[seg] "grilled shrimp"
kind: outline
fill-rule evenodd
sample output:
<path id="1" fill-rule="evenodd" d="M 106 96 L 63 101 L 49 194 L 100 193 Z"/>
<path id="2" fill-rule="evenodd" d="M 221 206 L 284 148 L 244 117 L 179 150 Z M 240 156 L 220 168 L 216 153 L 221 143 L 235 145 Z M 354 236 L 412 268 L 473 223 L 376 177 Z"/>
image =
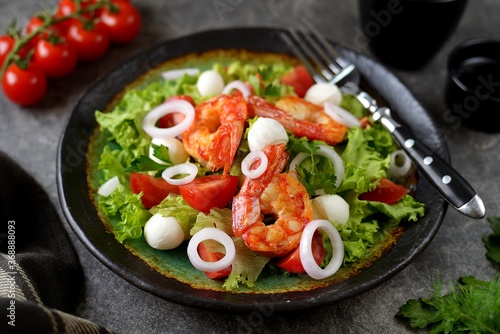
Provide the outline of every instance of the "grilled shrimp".
<path id="1" fill-rule="evenodd" d="M 274 257 L 284 255 L 295 249 L 299 244 L 303 229 L 313 218 L 312 208 L 306 189 L 291 173 L 281 173 L 287 162 L 288 156 L 284 144 L 267 146 L 263 151 L 268 158 L 269 164 L 264 174 L 254 179 L 246 178 L 240 191 L 233 200 L 232 212 L 233 230 L 236 236 L 242 237 L 247 247 L 266 256 Z M 263 222 L 265 215 L 272 215 L 275 219 L 274 223 L 267 225 Z"/>
<path id="2" fill-rule="evenodd" d="M 228 173 L 241 140 L 248 115 L 246 102 L 242 96 L 221 94 L 196 106 L 195 111 L 195 117 L 192 125 L 182 134 L 182 138 L 186 151 L 201 164 L 213 170 L 223 169 L 224 176 Z"/>
<path id="3" fill-rule="evenodd" d="M 321 140 L 330 145 L 335 145 L 341 142 L 345 139 L 347 128 L 343 125 L 336 122 L 324 112 L 323 107 L 309 102 L 294 96 L 287 96 L 279 99 L 275 105 L 258 96 L 253 95 L 249 97 L 248 110 L 250 116 L 258 116 L 274 118 L 278 121 L 288 130 L 298 137 L 305 137 L 311 140 Z"/>

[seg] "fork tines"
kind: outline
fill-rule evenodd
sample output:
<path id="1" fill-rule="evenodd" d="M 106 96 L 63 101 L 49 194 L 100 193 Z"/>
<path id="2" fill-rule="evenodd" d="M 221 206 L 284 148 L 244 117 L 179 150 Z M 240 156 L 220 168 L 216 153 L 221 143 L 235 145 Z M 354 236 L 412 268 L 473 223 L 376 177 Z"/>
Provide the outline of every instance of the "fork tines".
<path id="1" fill-rule="evenodd" d="M 350 73 L 353 69 L 352 65 L 343 60 L 339 54 L 318 30 L 311 24 L 303 20 L 294 28 L 289 28 L 287 33 L 281 33 L 281 38 L 290 48 L 297 58 L 299 58 L 316 82 L 328 82 L 334 84 L 338 82 Z"/>

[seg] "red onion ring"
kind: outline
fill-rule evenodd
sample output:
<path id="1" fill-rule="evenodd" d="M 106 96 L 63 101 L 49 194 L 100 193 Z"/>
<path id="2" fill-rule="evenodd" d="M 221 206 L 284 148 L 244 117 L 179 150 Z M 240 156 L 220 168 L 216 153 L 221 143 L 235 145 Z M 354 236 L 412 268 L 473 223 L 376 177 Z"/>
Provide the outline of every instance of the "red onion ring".
<path id="1" fill-rule="evenodd" d="M 313 220 L 306 225 L 303 231 L 299 247 L 299 251 L 302 265 L 307 274 L 312 278 L 318 280 L 329 277 L 335 273 L 339 269 L 343 262 L 344 254 L 344 246 L 340 235 L 336 228 L 327 220 Z M 312 241 L 313 235 L 317 229 L 320 229 L 326 233 L 330 239 L 333 247 L 333 257 L 326 267 L 323 269 L 318 266 L 312 254 Z"/>
<path id="2" fill-rule="evenodd" d="M 253 151 L 248 154 L 243 160 L 241 164 L 241 169 L 243 174 L 251 179 L 255 179 L 263 174 L 267 168 L 268 163 L 268 159 L 264 152 L 260 150 L 256 150 L 258 151 Z M 251 165 L 260 160 L 259 166 L 255 169 L 251 169 Z"/>
<path id="3" fill-rule="evenodd" d="M 162 178 L 170 184 L 175 185 L 182 185 L 190 182 L 194 180 L 198 172 L 198 168 L 195 164 L 189 163 L 184 163 L 176 165 L 166 168 L 162 173 Z M 188 174 L 187 176 L 181 179 L 174 179 L 173 176 L 180 174 Z"/>
<path id="4" fill-rule="evenodd" d="M 360 122 L 353 114 L 346 110 L 330 102 L 325 102 L 324 107 L 325 113 L 335 121 L 349 128 L 358 126 L 362 126 Z"/>
<path id="5" fill-rule="evenodd" d="M 142 123 L 143 128 L 146 133 L 153 138 L 160 138 L 164 139 L 176 137 L 180 135 L 189 128 L 193 121 L 195 112 L 194 108 L 189 102 L 182 100 L 170 100 L 156 107 L 145 116 Z M 156 124 L 160 118 L 168 114 L 176 113 L 178 112 L 182 113 L 185 117 L 180 123 L 168 128 L 160 128 L 156 127 Z"/>
<path id="6" fill-rule="evenodd" d="M 228 234 L 216 228 L 204 228 L 193 235 L 188 244 L 187 253 L 190 261 L 195 268 L 201 271 L 208 272 L 213 272 L 225 269 L 233 263 L 236 253 L 234 242 Z M 205 240 L 214 240 L 222 244 L 226 251 L 225 256 L 216 262 L 209 262 L 202 260 L 198 253 L 198 245 Z"/>

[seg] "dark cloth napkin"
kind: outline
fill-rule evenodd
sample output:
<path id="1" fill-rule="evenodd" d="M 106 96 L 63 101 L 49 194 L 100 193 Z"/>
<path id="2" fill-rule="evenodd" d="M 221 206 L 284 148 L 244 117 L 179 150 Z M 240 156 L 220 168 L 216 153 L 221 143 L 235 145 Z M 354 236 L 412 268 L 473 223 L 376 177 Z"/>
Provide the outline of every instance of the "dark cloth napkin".
<path id="1" fill-rule="evenodd" d="M 54 206 L 40 184 L 17 163 L 4 153 L 0 152 L 0 329 L 0 333 L 109 333 L 112 332 L 84 319 L 72 315 L 80 301 L 84 280 L 83 272 L 76 252 Z"/>

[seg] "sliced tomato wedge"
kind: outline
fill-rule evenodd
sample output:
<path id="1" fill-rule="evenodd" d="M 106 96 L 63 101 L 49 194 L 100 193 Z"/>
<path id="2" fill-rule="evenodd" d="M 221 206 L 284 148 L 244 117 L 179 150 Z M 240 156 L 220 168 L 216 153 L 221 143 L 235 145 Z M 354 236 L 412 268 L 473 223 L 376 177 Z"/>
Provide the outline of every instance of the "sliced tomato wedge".
<path id="1" fill-rule="evenodd" d="M 390 180 L 386 178 L 382 178 L 378 186 L 373 190 L 359 195 L 359 199 L 363 200 L 370 201 L 382 202 L 387 204 L 391 204 L 395 203 L 399 201 L 408 193 L 408 189 L 403 186 L 397 184 Z"/>
<path id="2" fill-rule="evenodd" d="M 225 254 L 218 252 L 213 252 L 209 251 L 207 247 L 201 242 L 199 244 L 197 249 L 201 259 L 208 262 L 215 262 L 223 258 Z M 211 279 L 218 279 L 227 277 L 231 273 L 232 265 L 224 269 L 214 272 L 203 272 Z"/>
<path id="3" fill-rule="evenodd" d="M 289 85 L 293 87 L 295 92 L 299 97 L 303 98 L 308 90 L 314 83 L 313 79 L 304 66 L 300 65 L 295 67 L 292 71 L 284 75 L 281 80 L 281 83 Z"/>
<path id="4" fill-rule="evenodd" d="M 204 213 L 209 213 L 211 208 L 224 208 L 231 202 L 238 186 L 238 177 L 230 175 L 223 176 L 223 175 L 214 174 L 197 178 L 186 184 L 179 186 L 180 192 L 186 202 L 192 207 Z"/>
<path id="5" fill-rule="evenodd" d="M 134 172 L 130 174 L 130 184 L 132 191 L 136 194 L 143 192 L 143 195 L 141 199 L 144 206 L 148 209 L 158 204 L 171 193 L 180 194 L 179 186 L 172 185 L 167 182 L 162 178 L 156 178 L 147 174 Z"/>
<path id="6" fill-rule="evenodd" d="M 296 249 L 284 257 L 277 261 L 277 266 L 289 272 L 298 274 L 305 273 L 301 260 L 300 255 L 299 246 Z M 322 237 L 320 233 L 316 231 L 313 236 L 312 245 L 312 253 L 315 260 L 318 266 L 321 264 L 324 258 L 324 247 Z"/>

